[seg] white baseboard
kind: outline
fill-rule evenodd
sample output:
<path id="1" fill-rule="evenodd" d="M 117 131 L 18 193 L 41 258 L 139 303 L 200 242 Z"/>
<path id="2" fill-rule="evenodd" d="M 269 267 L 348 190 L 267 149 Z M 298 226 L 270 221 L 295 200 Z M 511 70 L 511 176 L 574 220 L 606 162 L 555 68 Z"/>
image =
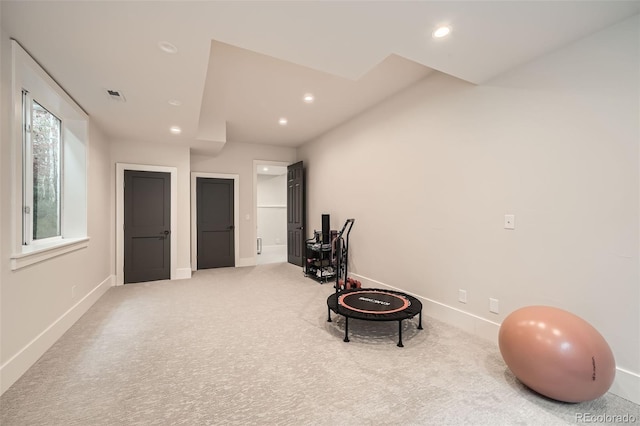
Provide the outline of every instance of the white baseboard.
<path id="1" fill-rule="evenodd" d="M 191 274 L 192 274 L 191 268 L 177 268 L 176 271 L 175 275 L 175 279 L 179 280 L 180 279 L 187 279 L 191 278 Z"/>
<path id="2" fill-rule="evenodd" d="M 249 258 L 239 258 L 235 266 L 238 267 L 254 266 L 258 263 L 256 263 L 256 259 L 255 257 L 251 257 Z"/>
<path id="3" fill-rule="evenodd" d="M 436 319 L 493 342 L 497 343 L 500 324 L 480 317 L 463 311 L 417 294 L 411 294 L 420 299 L 423 304 L 423 312 Z M 379 281 L 357 274 L 348 274 L 361 281 L 363 287 L 384 287 L 398 291 L 405 292 L 406 290 L 394 287 Z"/>
<path id="4" fill-rule="evenodd" d="M 116 277 L 111 275 L 98 285 L 82 299 L 79 301 L 50 325 L 23 348 L 0 367 L 0 395 L 8 389 L 84 314 L 111 286 L 115 285 Z"/>
<path id="5" fill-rule="evenodd" d="M 616 376 L 613 384 L 609 391 L 614 394 L 635 403 L 640 405 L 640 375 L 618 367 L 616 369 Z"/>
<path id="6" fill-rule="evenodd" d="M 252 257 L 248 258 L 239 258 L 237 262 L 235 263 L 235 267 L 237 267 L 256 266 L 256 261 L 255 257 Z M 190 273 L 197 271 L 197 269 L 189 269 Z M 184 278 L 189 278 L 192 276 L 190 275 L 189 276 Z"/>
<path id="7" fill-rule="evenodd" d="M 461 310 L 416 294 L 410 293 L 414 296 L 420 299 L 423 304 L 423 313 L 438 320 L 490 341 L 498 345 L 498 336 L 500 324 Z M 611 393 L 640 405 L 640 375 L 618 367 L 616 369 L 616 376 L 614 382 L 609 390 Z M 394 287 L 361 275 L 350 273 L 350 276 L 361 281 L 363 287 L 371 287 L 375 288 L 385 287 L 394 290 L 405 292 L 406 290 Z"/>

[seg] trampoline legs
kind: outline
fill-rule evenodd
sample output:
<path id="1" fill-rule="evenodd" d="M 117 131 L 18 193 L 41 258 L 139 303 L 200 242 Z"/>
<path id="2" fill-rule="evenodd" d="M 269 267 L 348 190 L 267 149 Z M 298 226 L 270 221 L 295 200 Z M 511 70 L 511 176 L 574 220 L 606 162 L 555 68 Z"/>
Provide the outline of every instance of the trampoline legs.
<path id="1" fill-rule="evenodd" d="M 398 335 L 399 337 L 397 345 L 399 347 L 404 347 L 402 340 L 402 320 L 398 320 Z M 349 329 L 349 317 L 345 315 L 345 331 L 344 342 L 350 342 L 348 335 Z M 422 312 L 420 309 L 417 329 L 421 330 L 423 329 L 422 322 Z M 331 309 L 329 306 L 328 311 L 327 322 L 332 322 L 331 315 Z M 338 312 L 335 313 L 339 314 Z"/>
<path id="2" fill-rule="evenodd" d="M 344 342 L 349 342 L 348 333 L 348 328 L 349 318 L 345 316 L 345 333 Z"/>

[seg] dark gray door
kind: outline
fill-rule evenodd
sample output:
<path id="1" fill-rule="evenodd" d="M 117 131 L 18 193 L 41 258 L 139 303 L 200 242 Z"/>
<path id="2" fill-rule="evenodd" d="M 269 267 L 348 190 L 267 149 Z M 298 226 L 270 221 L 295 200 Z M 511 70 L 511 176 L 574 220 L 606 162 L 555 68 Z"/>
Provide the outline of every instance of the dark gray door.
<path id="1" fill-rule="evenodd" d="M 305 235 L 304 231 L 306 215 L 305 206 L 305 190 L 303 162 L 299 162 L 292 165 L 288 166 L 287 211 L 287 240 L 288 262 L 300 266 L 303 264 L 303 251 Z"/>
<path id="2" fill-rule="evenodd" d="M 202 178 L 197 178 L 196 182 L 197 210 L 197 269 L 202 269 L 222 267 L 235 267 L 234 230 L 234 179 Z"/>
<path id="3" fill-rule="evenodd" d="M 171 200 L 170 173 L 125 170 L 124 207 L 124 283 L 130 283 L 166 279 L 170 279 L 170 225 L 171 221 L 170 212 Z"/>

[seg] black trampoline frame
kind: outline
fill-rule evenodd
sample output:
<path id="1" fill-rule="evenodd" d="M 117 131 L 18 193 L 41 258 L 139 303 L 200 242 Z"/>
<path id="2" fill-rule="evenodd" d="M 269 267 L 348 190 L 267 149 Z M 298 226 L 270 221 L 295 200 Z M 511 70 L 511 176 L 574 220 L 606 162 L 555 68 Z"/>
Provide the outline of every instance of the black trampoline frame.
<path id="1" fill-rule="evenodd" d="M 406 319 L 410 319 L 418 315 L 419 317 L 417 329 L 422 330 L 422 304 L 417 298 L 402 292 L 384 289 L 368 288 L 357 288 L 338 291 L 328 297 L 327 301 L 328 309 L 328 317 L 327 322 L 332 322 L 331 315 L 331 310 L 336 313 L 345 317 L 345 333 L 344 342 L 349 342 L 348 333 L 348 328 L 349 318 L 370 321 L 398 321 L 399 325 L 399 333 L 398 347 L 404 347 L 402 340 L 402 321 Z M 367 293 L 384 293 L 400 297 L 405 299 L 409 302 L 408 306 L 390 313 L 380 312 L 381 313 L 367 312 L 352 309 L 338 302 L 341 296 L 356 292 Z"/>

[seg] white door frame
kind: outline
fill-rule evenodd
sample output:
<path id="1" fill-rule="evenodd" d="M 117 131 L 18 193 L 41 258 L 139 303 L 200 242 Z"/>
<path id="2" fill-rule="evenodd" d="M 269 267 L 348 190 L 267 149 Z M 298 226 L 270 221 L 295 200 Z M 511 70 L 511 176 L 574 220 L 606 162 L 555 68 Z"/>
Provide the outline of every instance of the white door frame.
<path id="1" fill-rule="evenodd" d="M 124 285 L 124 175 L 126 170 L 161 172 L 170 173 L 171 213 L 170 264 L 170 279 L 176 279 L 177 261 L 177 241 L 178 237 L 177 214 L 177 167 L 121 163 L 116 163 L 116 271 L 116 285 Z"/>
<path id="2" fill-rule="evenodd" d="M 234 192 L 233 196 L 234 210 L 234 255 L 235 259 L 234 263 L 237 268 L 239 265 L 239 254 L 240 250 L 239 243 L 239 230 L 240 226 L 239 213 L 239 174 L 210 173 L 202 172 L 192 172 L 191 177 L 191 264 L 192 271 L 197 271 L 197 190 L 196 186 L 197 178 L 233 179 L 234 183 Z"/>

